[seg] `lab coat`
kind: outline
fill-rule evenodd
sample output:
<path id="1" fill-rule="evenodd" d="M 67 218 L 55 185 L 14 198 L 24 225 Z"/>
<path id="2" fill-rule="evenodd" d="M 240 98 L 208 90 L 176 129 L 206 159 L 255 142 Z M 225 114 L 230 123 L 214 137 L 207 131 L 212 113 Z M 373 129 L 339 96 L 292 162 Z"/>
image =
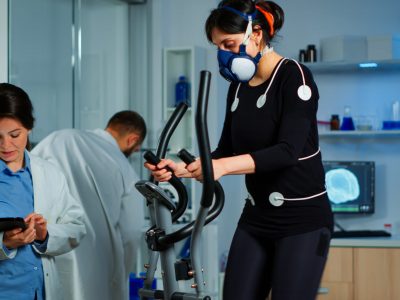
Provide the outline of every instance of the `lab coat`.
<path id="1" fill-rule="evenodd" d="M 63 299 L 61 294 L 62 286 L 55 264 L 55 257 L 68 252 L 78 246 L 86 231 L 84 224 L 84 213 L 82 208 L 76 200 L 71 195 L 65 178 L 61 171 L 52 164 L 34 155 L 29 154 L 31 166 L 34 196 L 34 211 L 39 214 L 43 215 L 47 222 L 47 228 L 49 236 L 46 253 L 42 253 L 34 247 L 35 251 L 41 254 L 42 263 L 44 275 L 46 299 L 50 300 L 57 299 Z M 12 259 L 17 253 L 18 249 L 14 249 L 8 256 L 0 249 L 0 259 Z M 0 246 L 2 246 L 3 234 L 1 234 Z"/>
<path id="2" fill-rule="evenodd" d="M 87 235 L 79 247 L 66 255 L 61 256 L 56 263 L 62 277 L 63 285 L 67 287 L 66 298 L 73 300 L 111 300 L 128 299 L 128 287 L 129 273 L 134 271 L 136 254 L 141 241 L 143 222 L 144 203 L 143 198 L 136 190 L 134 185 L 139 179 L 126 158 L 120 150 L 114 138 L 106 130 L 84 131 L 69 129 L 55 132 L 44 139 L 34 148 L 33 152 L 61 167 L 65 174 L 72 193 L 75 198 L 79 199 L 87 215 Z"/>

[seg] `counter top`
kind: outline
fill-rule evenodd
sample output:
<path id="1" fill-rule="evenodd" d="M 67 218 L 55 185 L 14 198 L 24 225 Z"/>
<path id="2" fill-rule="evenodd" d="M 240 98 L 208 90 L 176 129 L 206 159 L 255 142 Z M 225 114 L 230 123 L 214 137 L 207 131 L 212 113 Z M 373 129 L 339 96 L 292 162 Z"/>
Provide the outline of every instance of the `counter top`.
<path id="1" fill-rule="evenodd" d="M 332 239 L 330 243 L 331 247 L 353 247 L 376 248 L 400 248 L 400 235 L 396 235 L 391 237 L 380 237 L 348 238 L 336 238 Z"/>

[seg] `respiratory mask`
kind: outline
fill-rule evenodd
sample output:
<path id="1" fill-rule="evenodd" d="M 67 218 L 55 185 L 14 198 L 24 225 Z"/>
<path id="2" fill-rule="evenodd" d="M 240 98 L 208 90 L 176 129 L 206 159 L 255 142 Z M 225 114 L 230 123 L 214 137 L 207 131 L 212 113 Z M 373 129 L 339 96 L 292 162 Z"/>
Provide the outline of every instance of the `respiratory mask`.
<path id="1" fill-rule="evenodd" d="M 234 52 L 218 49 L 217 55 L 219 66 L 219 71 L 222 76 L 227 80 L 231 82 L 247 82 L 251 80 L 255 75 L 257 70 L 257 66 L 262 55 L 260 52 L 254 58 L 246 53 L 246 47 L 249 41 L 250 37 L 252 33 L 252 20 L 255 18 L 257 11 L 252 14 L 245 14 L 231 7 L 226 6 L 221 8 L 228 10 L 242 17 L 248 21 L 247 27 L 243 41 L 239 48 L 239 53 L 232 53 Z"/>

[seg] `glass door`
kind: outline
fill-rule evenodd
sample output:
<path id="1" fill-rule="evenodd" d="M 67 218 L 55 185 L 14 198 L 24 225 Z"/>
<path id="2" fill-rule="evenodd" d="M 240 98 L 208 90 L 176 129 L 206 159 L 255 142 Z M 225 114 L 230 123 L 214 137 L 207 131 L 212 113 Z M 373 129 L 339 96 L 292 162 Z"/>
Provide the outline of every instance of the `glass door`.
<path id="1" fill-rule="evenodd" d="M 54 130 L 73 127 L 73 84 L 73 71 L 74 57 L 72 24 L 74 7 L 71 0 L 11 0 L 9 4 L 9 82 L 23 88 L 30 96 L 33 103 L 36 122 L 31 138 L 32 142 L 37 142 Z"/>

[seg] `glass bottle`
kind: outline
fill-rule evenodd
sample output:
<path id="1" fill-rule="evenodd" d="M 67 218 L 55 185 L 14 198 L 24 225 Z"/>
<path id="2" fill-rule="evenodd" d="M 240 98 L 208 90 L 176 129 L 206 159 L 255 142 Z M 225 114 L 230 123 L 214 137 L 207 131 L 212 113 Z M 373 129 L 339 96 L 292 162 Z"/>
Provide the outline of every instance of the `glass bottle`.
<path id="1" fill-rule="evenodd" d="M 316 62 L 317 60 L 317 56 L 316 49 L 315 45 L 312 44 L 307 46 L 307 62 Z"/>
<path id="2" fill-rule="evenodd" d="M 339 130 L 340 128 L 340 122 L 339 115 L 335 114 L 331 116 L 330 125 L 330 130 Z"/>
<path id="3" fill-rule="evenodd" d="M 303 49 L 302 48 L 299 52 L 299 62 L 306 62 L 306 51 Z"/>
<path id="4" fill-rule="evenodd" d="M 181 102 L 185 103 L 189 106 L 190 106 L 189 91 L 189 84 L 187 81 L 185 76 L 180 76 L 178 81 L 175 86 L 175 106 L 178 106 Z"/>
<path id="5" fill-rule="evenodd" d="M 344 110 L 344 114 L 342 122 L 340 129 L 346 131 L 355 130 L 355 128 L 353 120 L 351 116 L 350 106 L 346 106 Z"/>

